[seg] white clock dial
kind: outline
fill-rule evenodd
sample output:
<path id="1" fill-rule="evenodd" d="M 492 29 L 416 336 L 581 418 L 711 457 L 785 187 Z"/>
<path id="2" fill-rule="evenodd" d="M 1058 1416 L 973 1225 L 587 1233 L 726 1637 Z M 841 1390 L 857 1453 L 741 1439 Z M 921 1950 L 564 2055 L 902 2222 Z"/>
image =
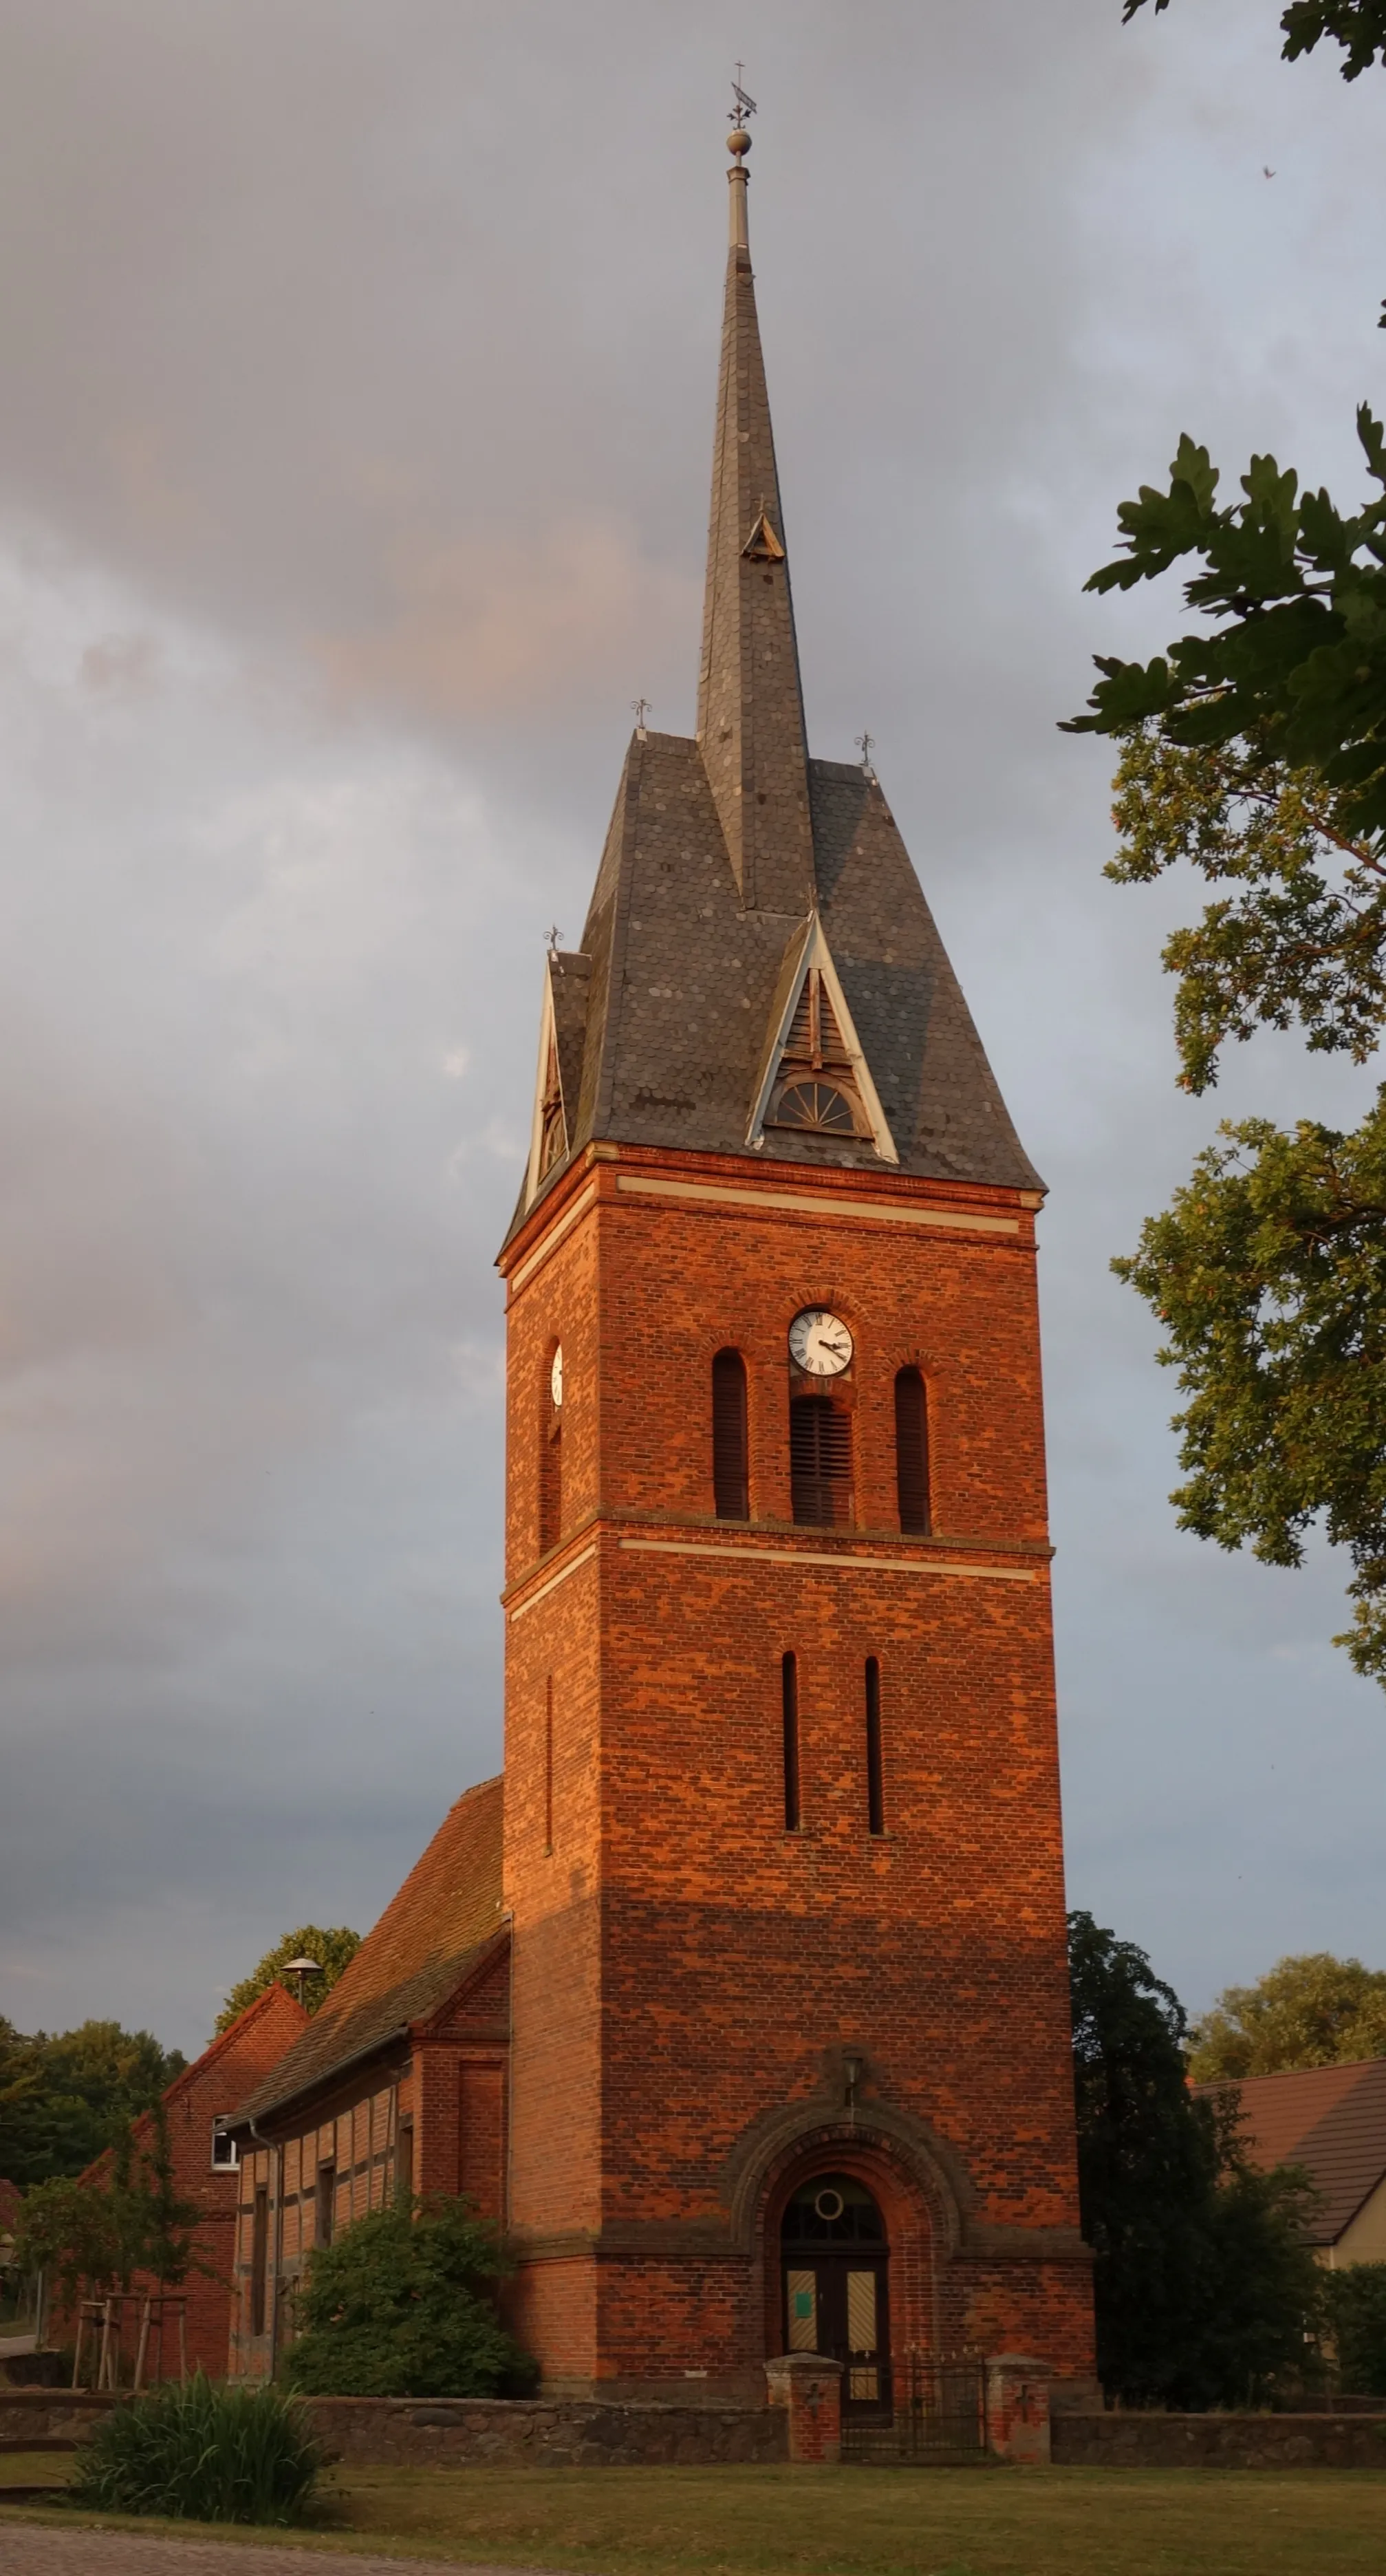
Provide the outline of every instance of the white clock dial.
<path id="1" fill-rule="evenodd" d="M 807 1373 L 824 1377 L 838 1375 L 850 1365 L 853 1355 L 853 1340 L 847 1325 L 829 1310 L 820 1308 L 802 1310 L 794 1319 L 789 1330 L 789 1351 L 797 1365 Z"/>
<path id="2" fill-rule="evenodd" d="M 552 1363 L 550 1381 L 552 1402 L 556 1408 L 561 1408 L 563 1401 L 563 1353 L 561 1346 L 555 1350 Z"/>

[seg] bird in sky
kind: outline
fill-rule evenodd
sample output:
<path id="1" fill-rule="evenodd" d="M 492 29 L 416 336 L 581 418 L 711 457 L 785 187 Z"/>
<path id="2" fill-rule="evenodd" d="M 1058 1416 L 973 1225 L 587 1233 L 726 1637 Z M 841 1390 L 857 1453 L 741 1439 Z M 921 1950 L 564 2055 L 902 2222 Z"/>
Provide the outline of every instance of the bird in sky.
<path id="1" fill-rule="evenodd" d="M 1268 179 L 1273 179 L 1277 172 L 1267 165 L 1263 165 L 1263 176 Z"/>

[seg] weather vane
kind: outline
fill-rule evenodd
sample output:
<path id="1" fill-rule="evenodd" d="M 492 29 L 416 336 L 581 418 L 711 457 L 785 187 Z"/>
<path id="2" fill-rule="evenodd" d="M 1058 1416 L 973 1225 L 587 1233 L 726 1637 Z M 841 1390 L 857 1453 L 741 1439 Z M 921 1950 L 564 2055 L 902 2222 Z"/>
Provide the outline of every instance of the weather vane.
<path id="1" fill-rule="evenodd" d="M 554 924 L 547 937 L 547 946 L 549 954 L 558 954 L 564 933 Z"/>
<path id="2" fill-rule="evenodd" d="M 860 751 L 862 771 L 869 777 L 874 776 L 870 759 L 870 755 L 874 745 L 874 738 L 865 730 L 862 735 L 854 738 L 856 746 Z"/>
<path id="3" fill-rule="evenodd" d="M 651 702 L 642 696 L 630 702 L 631 709 L 635 713 L 637 721 L 637 735 L 644 740 L 646 733 L 646 718 L 651 709 Z"/>
<path id="4" fill-rule="evenodd" d="M 742 85 L 741 76 L 744 70 L 744 63 L 738 60 L 736 67 L 736 74 L 732 83 L 735 105 L 728 113 L 728 122 L 735 126 L 744 125 L 746 119 L 757 112 L 756 102 L 747 93 Z"/>

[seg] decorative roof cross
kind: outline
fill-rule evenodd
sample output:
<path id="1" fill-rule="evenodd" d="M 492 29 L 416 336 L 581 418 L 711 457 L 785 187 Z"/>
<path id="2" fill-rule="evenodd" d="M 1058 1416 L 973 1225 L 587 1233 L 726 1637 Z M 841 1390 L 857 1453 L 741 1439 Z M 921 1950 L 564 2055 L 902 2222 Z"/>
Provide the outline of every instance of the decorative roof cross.
<path id="1" fill-rule="evenodd" d="M 646 740 L 646 718 L 651 709 L 651 702 L 642 696 L 629 703 L 636 716 L 637 739 Z"/>
<path id="2" fill-rule="evenodd" d="M 728 121 L 734 126 L 744 126 L 745 120 L 757 112 L 756 102 L 746 93 L 741 81 L 741 76 L 744 71 L 744 63 L 738 60 L 732 84 L 735 105 L 728 113 Z"/>
<path id="3" fill-rule="evenodd" d="M 875 774 L 871 762 L 870 755 L 874 745 L 874 738 L 865 730 L 861 736 L 854 738 L 856 746 L 861 754 L 861 767 L 866 777 L 873 778 Z"/>
<path id="4" fill-rule="evenodd" d="M 555 956 L 559 951 L 564 934 L 555 924 L 548 933 L 546 942 L 548 953 Z"/>

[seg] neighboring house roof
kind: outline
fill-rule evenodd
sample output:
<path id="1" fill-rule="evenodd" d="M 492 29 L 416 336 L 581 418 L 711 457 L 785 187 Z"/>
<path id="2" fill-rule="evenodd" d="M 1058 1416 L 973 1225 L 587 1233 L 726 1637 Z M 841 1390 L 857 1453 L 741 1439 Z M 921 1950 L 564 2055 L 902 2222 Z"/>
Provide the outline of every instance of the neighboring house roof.
<path id="1" fill-rule="evenodd" d="M 228 2112 L 233 2108 L 237 2087 L 245 2082 L 246 2069 L 235 2069 L 234 2061 L 264 2021 L 288 2016 L 288 2028 L 306 2025 L 309 2017 L 300 2002 L 281 1984 L 276 1981 L 257 1995 L 196 2059 L 183 2069 L 162 2094 L 161 2101 L 166 2113 L 176 2107 L 188 2094 L 201 2089 L 204 2079 L 226 2060 L 229 2098 L 222 2103 L 221 2109 Z M 98 2179 L 110 2165 L 112 2151 L 107 2147 L 79 2178 L 87 2183 Z M 137 2141 L 145 2142 L 153 2127 L 153 2113 L 147 2110 L 136 2118 L 132 2131 Z M 286 2036 L 285 2047 L 292 2044 Z"/>
<path id="2" fill-rule="evenodd" d="M 1373 2059 L 1245 2079 L 1234 2085 L 1205 2085 L 1195 2088 L 1201 2095 L 1237 2094 L 1243 2117 L 1241 2137 L 1254 2163 L 1264 2171 L 1281 2164 L 1301 2164 L 1309 2173 L 1322 2199 L 1307 2229 L 1311 2243 L 1334 2244 L 1386 2175 L 1386 2056 Z"/>
<path id="3" fill-rule="evenodd" d="M 266 2082 L 239 2107 L 238 2122 L 265 2117 L 332 2080 L 337 2073 L 437 2011 L 501 1931 L 502 1778 L 472 1787 L 458 1800 L 411 1873 L 303 2033 Z"/>

